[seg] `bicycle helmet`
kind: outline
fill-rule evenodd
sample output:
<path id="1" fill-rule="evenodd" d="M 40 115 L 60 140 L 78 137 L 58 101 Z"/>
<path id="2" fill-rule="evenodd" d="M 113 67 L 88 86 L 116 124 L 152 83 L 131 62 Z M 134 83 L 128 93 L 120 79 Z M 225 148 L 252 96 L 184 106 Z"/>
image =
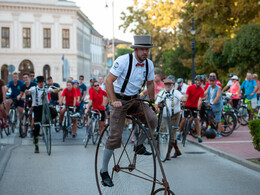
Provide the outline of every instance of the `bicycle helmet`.
<path id="1" fill-rule="evenodd" d="M 195 80 L 202 80 L 202 76 L 200 75 L 196 75 Z"/>
<path id="2" fill-rule="evenodd" d="M 77 80 L 73 80 L 72 82 L 73 84 L 78 83 L 79 85 L 79 81 Z"/>
<path id="3" fill-rule="evenodd" d="M 205 136 L 209 139 L 214 139 L 215 138 L 217 134 L 215 129 L 211 128 L 208 128 L 205 132 Z"/>
<path id="4" fill-rule="evenodd" d="M 169 75 L 167 78 L 173 81 L 174 79 L 175 81 L 175 77 L 173 75 Z"/>
<path id="5" fill-rule="evenodd" d="M 229 77 L 230 78 L 234 76 L 233 74 L 230 74 Z"/>
<path id="6" fill-rule="evenodd" d="M 98 80 L 94 77 L 93 76 L 90 80 L 90 82 L 95 81 L 93 80 Z"/>
<path id="7" fill-rule="evenodd" d="M 183 81 L 183 79 L 182 78 L 178 78 L 177 81 L 177 83 L 182 83 Z"/>

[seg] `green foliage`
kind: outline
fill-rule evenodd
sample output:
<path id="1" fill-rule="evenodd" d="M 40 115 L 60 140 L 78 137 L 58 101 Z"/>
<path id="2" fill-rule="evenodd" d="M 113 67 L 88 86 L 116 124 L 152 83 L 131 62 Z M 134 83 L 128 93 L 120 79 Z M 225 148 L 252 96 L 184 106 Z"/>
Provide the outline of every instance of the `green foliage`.
<path id="1" fill-rule="evenodd" d="M 130 48 L 117 48 L 117 55 L 115 55 L 115 59 L 116 59 L 120 56 L 125 54 L 132 53 L 134 50 Z"/>
<path id="2" fill-rule="evenodd" d="M 256 119 L 256 120 L 249 121 L 249 126 L 250 132 L 253 138 L 253 143 L 256 150 L 260 151 L 260 119 Z"/>
<path id="3" fill-rule="evenodd" d="M 260 73 L 260 24 L 249 24 L 242 27 L 235 38 L 231 40 L 232 53 L 230 56 L 231 60 L 237 62 L 242 69 L 241 70 L 241 74 L 242 72 L 244 76 L 245 75 L 244 70 L 247 71 L 256 72 Z"/>
<path id="4" fill-rule="evenodd" d="M 175 49 L 173 49 L 166 51 L 162 54 L 163 56 L 163 67 L 160 67 L 165 71 L 161 72 L 166 75 L 173 75 L 178 78 L 180 77 L 187 80 L 191 78 L 191 68 L 185 67 L 184 67 L 182 62 L 180 61 L 181 57 L 183 59 L 187 59 L 189 58 L 191 54 L 186 51 L 183 47 L 180 46 Z"/>

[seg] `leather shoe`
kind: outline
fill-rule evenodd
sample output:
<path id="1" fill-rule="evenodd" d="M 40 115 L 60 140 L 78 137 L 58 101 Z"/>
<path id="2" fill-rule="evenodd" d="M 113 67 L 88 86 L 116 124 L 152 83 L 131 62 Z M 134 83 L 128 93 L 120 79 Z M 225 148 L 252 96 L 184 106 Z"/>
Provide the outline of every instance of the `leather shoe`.
<path id="1" fill-rule="evenodd" d="M 138 154 L 143 155 L 152 155 L 152 152 L 146 150 L 145 146 L 142 144 L 141 145 L 137 145 L 139 146 L 134 147 L 134 151 Z"/>
<path id="2" fill-rule="evenodd" d="M 109 172 L 103 172 L 103 174 L 100 170 L 100 174 L 102 179 L 102 185 L 105 186 L 111 187 L 114 186 L 114 185 L 108 173 Z"/>

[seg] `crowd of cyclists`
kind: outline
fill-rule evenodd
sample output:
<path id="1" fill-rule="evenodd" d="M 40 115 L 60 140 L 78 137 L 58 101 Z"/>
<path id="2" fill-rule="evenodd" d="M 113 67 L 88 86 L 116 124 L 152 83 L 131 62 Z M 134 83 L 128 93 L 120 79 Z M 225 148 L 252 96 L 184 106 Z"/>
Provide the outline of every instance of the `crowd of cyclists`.
<path id="1" fill-rule="evenodd" d="M 99 130 L 102 132 L 109 116 L 109 103 L 103 77 L 90 79 L 90 86 L 88 90 L 84 82 L 84 75 L 79 76 L 79 80 L 75 80 L 70 76 L 66 82 L 66 86 L 63 90 L 59 84 L 54 82 L 52 77 L 45 78 L 42 76 L 35 77 L 35 72 L 23 73 L 22 81 L 18 79 L 19 77 L 18 73 L 13 73 L 11 82 L 6 83 L 0 79 L 0 108 L 1 128 L 9 127 L 9 112 L 12 104 L 15 104 L 18 112 L 18 119 L 20 119 L 24 111 L 25 102 L 29 103 L 29 107 L 33 107 L 31 119 L 31 129 L 30 136 L 34 137 L 35 153 L 39 153 L 38 141 L 40 133 L 39 128 L 34 122 L 41 122 L 42 103 L 41 98 L 43 89 L 47 89 L 48 94 L 48 98 L 52 119 L 58 118 L 57 129 L 63 129 L 62 124 L 67 105 L 73 113 L 72 120 L 72 138 L 77 137 L 77 128 L 82 121 L 87 120 L 84 128 L 88 129 L 89 123 L 91 116 L 91 110 L 98 110 L 100 115 L 99 124 Z M 238 111 L 243 99 L 249 100 L 251 109 L 247 108 L 247 120 L 251 120 L 260 116 L 251 113 L 258 113 L 258 108 L 260 105 L 260 83 L 257 74 L 247 73 L 246 79 L 242 82 L 236 75 L 230 74 L 228 83 L 224 88 L 222 84 L 217 78 L 216 73 L 211 73 L 207 75 L 197 75 L 195 78 L 195 84 L 191 85 L 186 84 L 182 78 L 176 78 L 171 75 L 163 77 L 157 73 L 154 80 L 156 100 L 155 105 L 158 114 L 160 111 L 159 105 L 163 98 L 170 95 L 170 102 L 167 104 L 171 111 L 171 118 L 173 127 L 169 153 L 167 158 L 169 161 L 172 148 L 174 148 L 175 152 L 172 158 L 182 155 L 177 145 L 177 140 L 180 140 L 188 116 L 191 115 L 194 121 L 194 128 L 197 134 L 198 142 L 202 142 L 201 136 L 203 136 L 202 129 L 206 130 L 201 121 L 201 111 L 204 105 L 211 108 L 214 120 L 217 124 L 216 135 L 217 138 L 222 137 L 223 124 L 221 119 L 224 108 L 225 100 L 224 96 L 229 96 L 228 103 L 234 112 Z M 140 98 L 146 98 L 148 89 L 144 89 L 140 94 Z M 210 122 L 208 122 L 206 128 L 210 128 Z M 57 109 L 64 104 L 66 105 Z M 241 94 L 244 90 L 244 95 Z"/>

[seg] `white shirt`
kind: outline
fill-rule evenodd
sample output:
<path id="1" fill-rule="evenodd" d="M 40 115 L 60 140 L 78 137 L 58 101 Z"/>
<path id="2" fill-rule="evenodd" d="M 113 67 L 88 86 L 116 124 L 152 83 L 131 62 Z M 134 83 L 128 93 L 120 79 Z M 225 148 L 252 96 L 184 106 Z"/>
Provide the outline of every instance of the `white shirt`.
<path id="1" fill-rule="evenodd" d="M 233 83 L 232 79 L 231 81 L 230 79 L 227 84 L 227 86 L 231 87 Z"/>
<path id="2" fill-rule="evenodd" d="M 167 106 L 171 108 L 170 109 L 174 111 L 174 115 L 175 114 L 181 111 L 181 98 L 184 96 L 179 91 L 173 88 L 170 91 L 171 97 L 173 98 L 167 98 L 166 101 Z M 158 104 L 160 102 L 166 97 L 167 93 L 165 89 L 161 91 L 157 94 L 157 100 L 156 98 L 155 104 Z M 173 91 L 174 89 L 174 93 Z M 168 104 L 167 102 L 168 100 Z M 173 108 L 172 106 L 173 104 Z"/>
<path id="3" fill-rule="evenodd" d="M 186 94 L 187 89 L 189 86 L 185 83 L 183 83 L 181 88 L 181 92 L 182 94 Z"/>
<path id="4" fill-rule="evenodd" d="M 137 68 L 136 64 L 139 63 L 135 57 L 134 53 L 133 52 L 133 57 L 132 68 L 128 83 L 125 90 L 123 94 L 128 96 L 132 96 L 138 94 L 140 88 L 141 88 L 146 76 L 146 68 L 145 61 L 143 61 L 144 65 L 143 67 L 139 66 Z M 126 54 L 121 56 L 116 59 L 113 66 L 110 70 L 110 71 L 114 76 L 118 77 L 113 84 L 115 93 L 121 93 L 121 89 L 128 71 L 129 63 L 129 54 Z M 152 61 L 148 59 L 148 65 L 149 73 L 148 71 L 147 81 L 151 81 L 154 80 L 154 66 Z"/>
<path id="5" fill-rule="evenodd" d="M 100 86 L 102 90 L 106 91 L 105 83 L 102 83 Z"/>
<path id="6" fill-rule="evenodd" d="M 42 105 L 42 95 L 45 89 L 46 91 L 46 93 L 50 93 L 51 88 L 39 88 L 38 86 L 34 86 L 32 87 L 27 91 L 30 91 L 32 96 L 32 102 L 33 102 L 32 106 L 38 106 Z M 37 91 L 37 98 L 36 95 L 36 89 Z M 36 101 L 38 98 L 38 102 Z"/>

